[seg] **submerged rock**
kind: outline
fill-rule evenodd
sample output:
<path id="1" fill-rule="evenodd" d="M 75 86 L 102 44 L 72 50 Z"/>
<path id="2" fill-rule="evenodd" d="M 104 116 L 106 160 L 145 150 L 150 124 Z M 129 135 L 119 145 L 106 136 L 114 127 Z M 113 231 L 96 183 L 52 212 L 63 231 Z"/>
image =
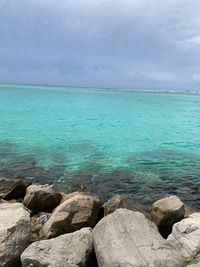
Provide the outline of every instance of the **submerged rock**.
<path id="1" fill-rule="evenodd" d="M 152 208 L 151 217 L 152 221 L 157 225 L 161 234 L 165 237 L 167 237 L 171 232 L 173 224 L 183 219 L 185 214 L 185 210 L 184 203 L 176 196 L 170 196 L 159 200 L 154 203 Z"/>
<path id="2" fill-rule="evenodd" d="M 62 196 L 61 198 L 61 194 L 56 191 L 53 185 L 31 185 L 27 188 L 26 193 L 24 200 L 24 204 L 31 210 L 35 212 L 40 211 L 44 211 L 46 210 L 55 208 L 60 203 Z"/>
<path id="3" fill-rule="evenodd" d="M 21 256 L 22 266 L 25 267 L 71 267 L 96 267 L 93 257 L 93 241 L 92 232 L 90 228 L 84 228 L 80 230 L 73 233 L 62 235 L 56 238 L 53 238 L 49 240 L 45 240 L 36 242 L 32 244 L 25 250 Z"/>
<path id="4" fill-rule="evenodd" d="M 26 192 L 26 188 L 30 185 L 30 182 L 26 180 L 16 179 L 8 179 L 0 177 L 0 198 L 7 199 L 5 200 L 12 199 L 16 199 L 23 198 Z"/>
<path id="5" fill-rule="evenodd" d="M 194 266 L 200 266 L 200 213 L 194 213 L 189 216 L 189 217 L 184 219 L 178 223 L 174 224 L 173 229 L 171 234 L 169 235 L 168 240 L 177 250 L 181 255 L 186 263 L 194 264 Z"/>
<path id="6" fill-rule="evenodd" d="M 136 267 L 149 266 L 159 267 L 163 266 L 170 267 L 183 267 L 183 262 L 177 251 L 172 247 L 170 243 L 162 238 L 157 229 L 156 225 L 144 217 L 142 213 L 132 211 L 125 209 L 118 209 L 113 213 L 103 218 L 95 227 L 93 231 L 94 245 L 96 255 L 99 267 L 114 267 L 118 266 L 123 267 L 132 266 Z"/>
<path id="7" fill-rule="evenodd" d="M 50 217 L 41 230 L 40 233 L 41 238 L 50 238 L 58 236 L 67 233 L 73 232 L 80 229 L 84 227 L 92 227 L 96 224 L 101 205 L 99 198 L 96 196 L 88 195 L 77 192 L 69 195 L 71 196 L 61 204 L 55 209 Z"/>
<path id="8" fill-rule="evenodd" d="M 29 244 L 30 230 L 30 217 L 29 212 L 25 210 L 23 205 L 19 203 L 15 203 L 11 204 L 9 203 L 5 203 L 0 205 L 0 267 L 16 267 L 20 266 L 20 256 L 22 252 L 26 249 Z"/>

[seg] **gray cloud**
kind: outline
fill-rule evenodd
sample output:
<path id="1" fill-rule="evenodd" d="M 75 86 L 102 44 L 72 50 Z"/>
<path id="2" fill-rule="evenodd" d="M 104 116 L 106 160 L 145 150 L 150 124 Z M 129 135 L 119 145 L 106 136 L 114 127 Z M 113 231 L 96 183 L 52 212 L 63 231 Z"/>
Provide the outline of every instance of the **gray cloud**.
<path id="1" fill-rule="evenodd" d="M 0 82 L 36 83 L 51 84 L 62 84 L 80 86 L 113 87 L 125 87 L 137 89 L 172 88 L 199 88 L 200 80 L 200 19 L 199 15 L 200 5 L 199 0 L 170 0 L 166 1 L 150 0 L 108 0 L 78 0 L 74 1 L 70 0 L 28 0 L 0 0 Z"/>

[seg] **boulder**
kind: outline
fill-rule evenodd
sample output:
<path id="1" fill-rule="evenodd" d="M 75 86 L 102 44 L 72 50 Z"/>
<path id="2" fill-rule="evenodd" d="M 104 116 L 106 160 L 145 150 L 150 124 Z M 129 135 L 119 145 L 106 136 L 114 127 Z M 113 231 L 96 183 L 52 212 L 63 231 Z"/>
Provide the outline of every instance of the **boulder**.
<path id="1" fill-rule="evenodd" d="M 31 185 L 27 188 L 26 193 L 24 200 L 24 205 L 28 207 L 31 210 L 35 212 L 42 211 L 55 208 L 60 203 L 62 196 L 61 198 L 61 194 L 56 191 L 53 185 Z"/>
<path id="2" fill-rule="evenodd" d="M 8 179 L 0 177 L 0 198 L 7 199 L 5 200 L 12 199 L 16 199 L 23 198 L 26 192 L 26 188 L 30 185 L 30 182 L 26 180 L 16 179 Z"/>
<path id="3" fill-rule="evenodd" d="M 99 212 L 101 205 L 99 198 L 96 196 L 87 195 L 80 193 L 76 193 L 71 195 L 71 197 L 58 206 L 53 212 L 49 219 L 44 225 L 40 232 L 40 237 L 46 239 L 58 236 L 67 233 L 73 232 L 80 229 L 84 227 L 92 227 L 96 224 Z"/>
<path id="4" fill-rule="evenodd" d="M 30 228 L 30 217 L 29 212 L 25 210 L 23 205 L 19 203 L 4 203 L 0 205 L 0 267 L 16 267 L 20 266 L 20 255 L 26 248 L 29 244 Z"/>
<path id="5" fill-rule="evenodd" d="M 4 203 L 8 203 L 9 202 L 1 198 L 0 199 L 0 204 Z"/>
<path id="6" fill-rule="evenodd" d="M 139 211 L 143 213 L 146 217 L 150 217 L 148 212 L 145 210 L 143 206 L 133 199 L 122 195 L 116 195 L 111 198 L 105 203 L 104 203 L 103 207 L 104 215 L 105 216 L 112 213 L 117 209 L 122 208 L 126 208 L 135 211 Z"/>
<path id="7" fill-rule="evenodd" d="M 103 207 L 104 211 L 104 216 L 105 216 L 112 213 L 117 209 L 122 208 L 128 208 L 128 206 L 127 201 L 125 197 L 121 195 L 116 195 L 111 198 L 105 203 L 104 203 Z"/>
<path id="8" fill-rule="evenodd" d="M 183 262 L 180 256 L 170 243 L 164 239 L 162 237 L 159 233 L 155 224 L 144 217 L 146 216 L 139 212 L 135 212 L 125 209 L 117 209 L 115 212 L 105 217 L 97 224 L 93 230 L 94 246 L 98 264 L 99 267 L 117 267 L 115 266 L 126 267 L 130 266 L 139 267 L 148 267 L 146 266 L 159 267 L 163 266 L 170 267 L 183 267 Z"/>
<path id="9" fill-rule="evenodd" d="M 185 210 L 184 203 L 176 196 L 170 196 L 159 200 L 154 203 L 152 208 L 151 215 L 151 220 L 158 226 L 160 233 L 164 236 L 162 237 L 167 237 L 171 232 L 173 224 L 183 219 L 185 214 Z"/>
<path id="10" fill-rule="evenodd" d="M 73 233 L 62 235 L 58 237 L 47 240 L 38 241 L 32 244 L 22 253 L 21 257 L 22 267 L 80 267 L 78 266 L 85 267 L 94 267 L 95 263 L 93 260 L 93 241 L 92 232 L 90 228 L 84 228 L 80 230 Z"/>
<path id="11" fill-rule="evenodd" d="M 189 263 L 195 266 L 200 266 L 200 213 L 194 213 L 189 216 L 189 217 L 184 219 L 178 223 L 174 224 L 173 229 L 171 234 L 169 235 L 168 240 L 177 250 L 181 255 L 185 262 L 189 264 Z"/>
<path id="12" fill-rule="evenodd" d="M 199 211 L 195 208 L 184 203 L 185 211 L 184 218 L 186 218 L 190 215 L 196 212 L 197 212 Z"/>

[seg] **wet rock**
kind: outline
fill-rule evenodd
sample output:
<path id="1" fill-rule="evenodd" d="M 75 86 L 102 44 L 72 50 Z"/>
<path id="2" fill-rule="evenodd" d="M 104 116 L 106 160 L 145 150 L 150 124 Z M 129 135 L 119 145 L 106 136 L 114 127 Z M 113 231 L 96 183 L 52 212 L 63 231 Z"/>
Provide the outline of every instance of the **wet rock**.
<path id="1" fill-rule="evenodd" d="M 0 197 L 7 200 L 10 199 L 16 199 L 23 198 L 26 192 L 26 188 L 30 185 L 30 182 L 26 180 L 16 179 L 8 179 L 0 177 Z"/>
<path id="2" fill-rule="evenodd" d="M 26 193 L 24 200 L 24 204 L 31 210 L 35 212 L 40 211 L 44 211 L 46 210 L 55 208 L 60 203 L 61 197 L 60 193 L 58 193 L 55 189 L 53 185 L 31 185 L 27 188 Z"/>
<path id="3" fill-rule="evenodd" d="M 21 256 L 22 266 L 25 267 L 71 267 L 92 267 L 96 266 L 93 260 L 93 241 L 92 232 L 90 228 L 84 228 L 80 230 L 73 233 L 62 235 L 56 238 L 53 238 L 49 240 L 45 240 L 36 242 L 32 244 L 25 250 Z"/>
<path id="4" fill-rule="evenodd" d="M 184 219 L 178 223 L 174 224 L 173 229 L 171 234 L 169 235 L 168 240 L 177 250 L 181 255 L 184 260 L 187 264 L 194 264 L 194 266 L 200 266 L 200 213 L 194 213 L 189 216 L 189 217 Z"/>
<path id="5" fill-rule="evenodd" d="M 29 244 L 30 230 L 30 216 L 28 211 L 26 211 L 23 205 L 19 203 L 4 203 L 0 205 L 0 267 L 16 267 L 20 266 L 20 255 L 26 248 Z"/>
<path id="6" fill-rule="evenodd" d="M 147 219 L 145 217 L 142 213 L 132 211 L 125 209 L 117 209 L 115 212 L 105 217 L 97 224 L 93 230 L 94 246 L 99 267 L 114 267 L 118 266 L 123 267 L 132 266 L 136 267 L 147 266 L 162 267 L 160 266 L 183 267 L 183 262 L 180 256 L 175 249 L 171 246 L 169 242 L 163 239 L 159 233 L 155 224 Z"/>
<path id="7" fill-rule="evenodd" d="M 101 205 L 99 198 L 96 196 L 88 195 L 81 193 L 75 193 L 71 194 L 70 198 L 66 200 L 55 209 L 49 219 L 44 225 L 40 232 L 41 238 L 50 238 L 58 236 L 62 234 L 67 233 L 73 232 L 80 229 L 84 227 L 92 227 L 96 224 L 99 212 Z"/>
<path id="8" fill-rule="evenodd" d="M 162 237 L 167 237 L 171 232 L 173 224 L 183 219 L 184 218 L 185 210 L 184 203 L 176 196 L 170 196 L 159 200 L 154 203 L 152 208 L 151 217 L 152 221 L 158 226 L 160 233 L 164 236 Z"/>

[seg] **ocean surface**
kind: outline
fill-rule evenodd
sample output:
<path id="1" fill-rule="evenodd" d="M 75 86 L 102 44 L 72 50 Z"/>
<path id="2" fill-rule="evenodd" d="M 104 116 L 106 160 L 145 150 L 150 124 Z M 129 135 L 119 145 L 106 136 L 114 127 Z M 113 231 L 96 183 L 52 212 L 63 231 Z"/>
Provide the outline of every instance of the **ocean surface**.
<path id="1" fill-rule="evenodd" d="M 147 206 L 159 198 L 171 194 L 176 194 L 188 203 L 200 208 L 200 94 L 147 91 L 136 91 L 86 88 L 71 88 L 47 86 L 7 85 L 1 84 L 0 89 L 0 176 L 13 177 L 26 177 L 34 182 L 49 183 L 55 183 L 62 191 L 75 190 L 84 190 L 98 193 L 104 199 L 115 194 L 124 194 Z"/>

